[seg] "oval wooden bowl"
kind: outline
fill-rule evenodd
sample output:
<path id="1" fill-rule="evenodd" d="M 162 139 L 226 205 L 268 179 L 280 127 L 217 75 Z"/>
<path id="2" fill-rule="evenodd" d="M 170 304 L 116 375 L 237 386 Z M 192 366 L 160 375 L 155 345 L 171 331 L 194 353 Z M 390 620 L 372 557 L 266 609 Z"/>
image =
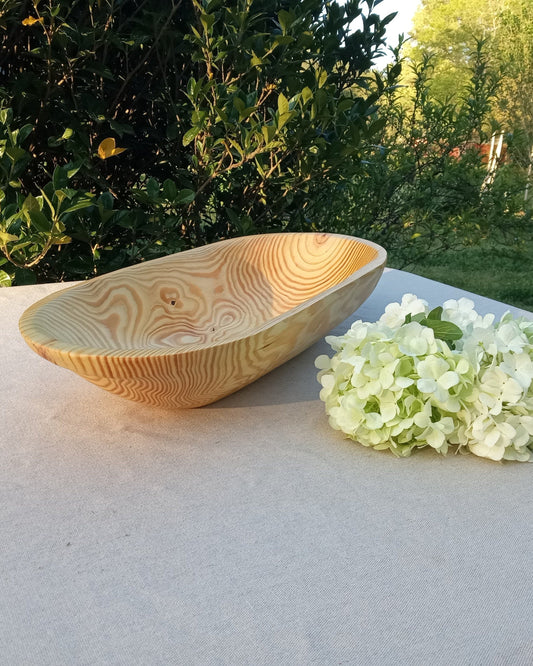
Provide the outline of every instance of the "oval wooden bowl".
<path id="1" fill-rule="evenodd" d="M 52 294 L 28 308 L 19 321 L 20 331 L 31 348 L 45 359 L 73 371 L 98 386 L 132 400 L 165 407 L 196 407 L 211 403 L 243 387 L 306 349 L 357 309 L 373 290 L 386 264 L 386 251 L 374 243 L 347 236 L 318 233 L 292 233 L 250 236 L 223 241 L 122 269 Z"/>

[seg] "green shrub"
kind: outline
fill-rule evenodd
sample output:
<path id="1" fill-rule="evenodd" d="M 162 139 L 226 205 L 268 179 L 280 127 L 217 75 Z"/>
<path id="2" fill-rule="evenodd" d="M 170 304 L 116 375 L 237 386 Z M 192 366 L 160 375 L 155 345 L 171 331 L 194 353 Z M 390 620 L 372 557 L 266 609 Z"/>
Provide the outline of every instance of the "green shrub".
<path id="1" fill-rule="evenodd" d="M 404 63 L 406 86 L 390 86 L 383 97 L 380 112 L 387 123 L 371 145 L 365 146 L 367 155 L 360 169 L 342 187 L 344 198 L 334 196 L 329 229 L 357 234 L 361 232 L 388 248 L 394 266 L 405 267 L 432 253 L 439 253 L 454 247 L 472 245 L 486 238 L 514 243 L 525 240 L 531 227 L 531 210 L 525 208 L 524 195 L 527 173 L 520 158 L 521 145 L 518 137 L 506 136 L 508 162 L 498 166 L 493 182 L 486 181 L 487 166 L 479 149 L 481 143 L 489 141 L 495 127 L 490 123 L 491 108 L 498 82 L 490 70 L 481 42 L 478 46 L 469 84 L 453 98 L 442 102 L 431 93 L 432 58 L 424 58 L 421 63 Z"/>
<path id="2" fill-rule="evenodd" d="M 349 0 L 344 6 L 324 0 L 172 0 L 165 4 L 154 0 L 35 0 L 31 3 L 6 0 L 0 9 L 0 69 L 5 77 L 0 92 L 0 248 L 4 256 L 0 282 L 82 278 L 164 254 L 235 235 L 274 230 L 314 228 L 325 214 L 311 202 L 320 201 L 322 188 L 339 182 L 360 160 L 360 144 L 383 126 L 376 118 L 376 106 L 384 86 L 371 88 L 365 75 L 383 40 L 385 23 L 372 14 L 373 0 L 366 0 L 367 16 L 363 16 L 360 0 Z M 355 19 L 361 21 L 358 31 L 348 30 Z"/>

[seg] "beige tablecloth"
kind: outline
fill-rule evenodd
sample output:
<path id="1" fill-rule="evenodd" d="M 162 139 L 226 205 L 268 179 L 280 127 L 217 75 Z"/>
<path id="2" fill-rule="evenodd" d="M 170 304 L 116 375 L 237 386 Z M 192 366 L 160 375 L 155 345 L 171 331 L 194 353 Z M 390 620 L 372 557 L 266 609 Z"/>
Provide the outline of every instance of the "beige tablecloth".
<path id="1" fill-rule="evenodd" d="M 314 357 L 330 349 L 322 342 L 244 390 L 210 407 L 188 411 L 165 411 L 134 404 L 107 393 L 32 354 L 18 334 L 17 322 L 25 307 L 61 285 L 0 289 L 0 370 L 3 412 L 0 434 L 0 662 L 9 666 L 74 664 L 123 666 L 169 664 L 244 665 L 533 664 L 533 465 L 495 463 L 470 456 L 439 457 L 429 450 L 404 460 L 357 446 L 329 428 L 315 381 Z M 373 295 L 352 318 L 377 319 L 386 303 L 412 291 L 435 305 L 464 292 L 405 273 L 387 270 Z M 506 306 L 475 296 L 479 311 L 503 313 Z"/>

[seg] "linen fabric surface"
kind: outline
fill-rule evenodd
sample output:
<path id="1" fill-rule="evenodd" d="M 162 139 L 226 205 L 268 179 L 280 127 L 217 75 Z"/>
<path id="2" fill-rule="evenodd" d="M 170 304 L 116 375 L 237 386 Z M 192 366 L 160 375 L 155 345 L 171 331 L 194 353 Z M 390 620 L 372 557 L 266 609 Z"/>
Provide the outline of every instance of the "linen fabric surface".
<path id="1" fill-rule="evenodd" d="M 33 354 L 18 334 L 17 321 L 26 307 L 65 284 L 0 289 L 0 372 L 3 390 L 3 421 L 0 433 L 0 662 L 10 666 L 74 664 L 133 666 L 139 664 L 262 665 L 533 664 L 533 482 L 533 465 L 514 463 L 495 463 L 472 456 L 440 456 L 426 449 L 404 460 L 357 445 L 329 427 L 315 377 L 314 358 L 331 350 L 323 341 L 243 390 L 215 404 L 196 410 L 164 410 L 132 403 L 104 391 Z M 354 319 L 377 320 L 388 303 L 411 291 L 434 306 L 466 292 L 389 268 L 369 300 L 334 332 L 341 335 Z M 520 311 L 472 294 L 479 313 Z"/>

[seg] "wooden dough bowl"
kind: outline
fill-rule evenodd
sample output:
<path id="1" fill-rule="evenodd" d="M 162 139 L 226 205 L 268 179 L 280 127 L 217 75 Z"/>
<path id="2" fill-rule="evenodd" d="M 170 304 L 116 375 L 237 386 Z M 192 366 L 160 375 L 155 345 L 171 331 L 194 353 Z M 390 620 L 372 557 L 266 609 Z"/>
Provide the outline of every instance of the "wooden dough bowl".
<path id="1" fill-rule="evenodd" d="M 122 269 L 55 293 L 30 306 L 19 320 L 20 331 L 31 348 L 43 358 L 68 369 L 100 387 L 124 397 L 157 406 L 189 408 L 205 405 L 231 394 L 303 351 L 355 311 L 374 289 L 386 262 L 386 250 L 375 244 L 353 237 L 320 233 L 289 233 L 251 236 L 227 240 Z"/>

